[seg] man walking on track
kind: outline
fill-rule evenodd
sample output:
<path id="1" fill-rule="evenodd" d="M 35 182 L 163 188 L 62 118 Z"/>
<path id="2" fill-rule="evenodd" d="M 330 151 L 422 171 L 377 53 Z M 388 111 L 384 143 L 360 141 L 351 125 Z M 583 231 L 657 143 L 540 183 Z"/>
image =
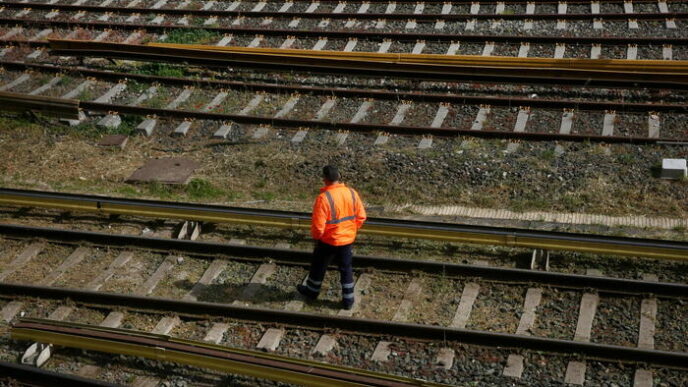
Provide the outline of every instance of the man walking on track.
<path id="1" fill-rule="evenodd" d="M 318 297 L 324 276 L 331 259 L 335 257 L 339 268 L 342 290 L 342 305 L 344 309 L 352 309 L 354 302 L 354 282 L 352 270 L 352 247 L 358 230 L 366 220 L 366 213 L 362 202 L 357 192 L 340 182 L 340 175 L 337 167 L 328 165 L 323 168 L 323 178 L 325 185 L 316 199 L 313 208 L 311 234 L 316 243 L 314 250 L 309 275 L 304 285 L 297 285 L 298 292 L 307 298 L 313 300 Z"/>

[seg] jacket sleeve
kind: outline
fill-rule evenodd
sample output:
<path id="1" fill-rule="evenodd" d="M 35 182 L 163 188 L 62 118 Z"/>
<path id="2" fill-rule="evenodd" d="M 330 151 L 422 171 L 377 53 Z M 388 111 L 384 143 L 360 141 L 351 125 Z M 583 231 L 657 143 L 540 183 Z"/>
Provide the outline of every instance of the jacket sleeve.
<path id="1" fill-rule="evenodd" d="M 355 222 L 358 230 L 359 229 L 360 229 L 367 218 L 367 215 L 362 201 L 357 191 L 355 191 L 356 198 L 357 198 L 356 202 L 355 215 Z"/>
<path id="2" fill-rule="evenodd" d="M 319 195 L 316 199 L 313 208 L 312 217 L 311 232 L 312 238 L 316 240 L 320 240 L 324 234 L 326 223 L 328 216 L 328 209 L 324 202 L 323 195 Z"/>

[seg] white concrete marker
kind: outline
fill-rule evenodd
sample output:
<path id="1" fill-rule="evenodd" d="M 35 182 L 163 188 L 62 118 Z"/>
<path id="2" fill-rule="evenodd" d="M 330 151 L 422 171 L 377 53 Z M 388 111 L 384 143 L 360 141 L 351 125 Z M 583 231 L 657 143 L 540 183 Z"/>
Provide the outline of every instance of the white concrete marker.
<path id="1" fill-rule="evenodd" d="M 62 80 L 62 76 L 57 76 L 53 78 L 49 81 L 49 82 L 29 92 L 29 95 L 39 95 L 55 86 L 58 83 Z"/>
<path id="2" fill-rule="evenodd" d="M 449 111 L 449 104 L 447 103 L 441 103 L 430 126 L 433 128 L 436 128 L 441 127 Z"/>
<path id="3" fill-rule="evenodd" d="M 412 50 L 412 54 L 421 54 L 424 49 L 426 45 L 426 42 L 423 40 L 418 40 L 414 46 Z"/>
<path id="4" fill-rule="evenodd" d="M 637 19 L 629 19 L 628 22 L 628 28 L 631 29 L 639 29 L 639 27 Z"/>
<path id="5" fill-rule="evenodd" d="M 491 56 L 493 52 L 495 47 L 495 43 L 493 42 L 488 42 L 490 41 L 486 42 L 481 55 L 484 56 Z"/>
<path id="6" fill-rule="evenodd" d="M 478 14 L 480 9 L 480 3 L 478 2 L 472 2 L 470 8 L 470 14 Z"/>
<path id="7" fill-rule="evenodd" d="M 523 58 L 527 57 L 529 52 L 530 47 L 530 43 L 528 42 L 522 42 L 519 48 L 518 57 Z"/>
<path id="8" fill-rule="evenodd" d="M 471 130 L 482 130 L 484 124 L 491 110 L 491 107 L 487 105 L 481 105 L 475 119 L 474 120 L 471 127 Z"/>
<path id="9" fill-rule="evenodd" d="M 5 40 L 9 39 L 23 31 L 23 28 L 19 27 L 15 27 L 13 28 L 1 36 L 0 35 L 0 40 Z"/>
<path id="10" fill-rule="evenodd" d="M 252 111 L 262 102 L 265 97 L 265 94 L 261 93 L 257 93 L 249 102 L 246 107 L 245 107 L 237 114 L 242 115 L 247 115 Z"/>
<path id="11" fill-rule="evenodd" d="M 676 29 L 677 27 L 676 23 L 675 18 L 667 18 L 665 22 L 667 30 L 668 29 Z"/>
<path id="12" fill-rule="evenodd" d="M 312 50 L 317 51 L 323 50 L 323 49 L 326 45 L 328 41 L 326 37 L 320 37 L 313 47 Z"/>
<path id="13" fill-rule="evenodd" d="M 14 80 L 7 84 L 0 86 L 0 91 L 6 91 L 11 89 L 27 81 L 31 78 L 30 74 L 26 73 L 23 73 L 23 74 L 16 78 Z"/>
<path id="14" fill-rule="evenodd" d="M 274 117 L 276 118 L 280 118 L 285 116 L 291 112 L 300 99 L 300 95 L 297 94 L 293 94 L 281 109 L 276 113 Z"/>
<path id="15" fill-rule="evenodd" d="M 217 43 L 216 42 L 216 46 L 226 46 L 232 41 L 233 37 L 233 35 L 231 34 L 225 34 L 221 40 Z"/>
<path id="16" fill-rule="evenodd" d="M 591 47 L 590 55 L 590 59 L 599 59 L 601 55 L 601 44 L 592 44 Z"/>
<path id="17" fill-rule="evenodd" d="M 345 10 L 347 3 L 343 1 L 340 1 L 337 5 L 332 12 L 332 13 L 336 14 L 341 13 Z"/>
<path id="18" fill-rule="evenodd" d="M 462 292 L 461 298 L 452 321 L 449 327 L 453 328 L 464 329 L 466 326 L 469 319 L 475 301 L 478 295 L 480 288 L 479 284 L 471 282 L 466 283 Z"/>
<path id="19" fill-rule="evenodd" d="M 291 28 L 294 28 L 298 27 L 299 24 L 301 19 L 299 18 L 293 18 L 290 22 L 288 26 Z"/>
<path id="20" fill-rule="evenodd" d="M 408 20 L 405 26 L 405 29 L 414 29 L 417 27 L 417 23 L 415 19 L 412 19 Z"/>
<path id="21" fill-rule="evenodd" d="M 189 98 L 193 92 L 193 88 L 185 88 L 177 97 L 177 98 L 168 104 L 165 108 L 168 109 L 175 109 Z M 148 118 L 142 122 L 137 126 L 137 130 L 148 136 L 152 135 L 153 130 L 157 123 L 157 119 L 153 118 Z M 147 97 L 143 95 L 138 98 L 144 97 L 144 100 L 151 97 Z"/>
<path id="22" fill-rule="evenodd" d="M 278 12 L 282 13 L 286 12 L 292 7 L 294 3 L 291 1 L 286 1 L 280 8 L 278 11 Z"/>
<path id="23" fill-rule="evenodd" d="M 475 19 L 471 19 L 466 22 L 465 29 L 467 31 L 471 31 L 475 30 L 475 27 L 477 23 L 477 20 Z"/>
<path id="24" fill-rule="evenodd" d="M 343 50 L 345 52 L 352 52 L 356 46 L 358 41 L 357 38 L 349 38 L 346 45 Z"/>
<path id="25" fill-rule="evenodd" d="M 167 0 L 158 0 L 157 2 L 153 4 L 152 9 L 159 9 L 166 5 L 167 4 Z"/>
<path id="26" fill-rule="evenodd" d="M 406 114 L 413 104 L 412 102 L 408 101 L 402 101 L 397 108 L 397 112 L 389 123 L 389 125 L 393 126 L 397 126 L 402 124 L 400 123 L 405 120 Z"/>
<path id="27" fill-rule="evenodd" d="M 288 36 L 285 40 L 280 47 L 282 49 L 287 49 L 292 47 L 296 40 L 297 39 L 293 36 Z"/>
<path id="28" fill-rule="evenodd" d="M 300 129 L 293 137 L 291 140 L 291 142 L 296 144 L 299 143 L 303 142 L 308 132 L 308 129 Z"/>
<path id="29" fill-rule="evenodd" d="M 616 113 L 615 111 L 607 110 L 604 115 L 603 122 L 602 136 L 612 136 L 614 131 L 616 117 Z"/>
<path id="30" fill-rule="evenodd" d="M 653 138 L 659 138 L 660 136 L 660 117 L 658 113 L 649 112 L 648 117 L 648 137 Z"/>
<path id="31" fill-rule="evenodd" d="M 128 23 L 133 23 L 137 21 L 140 17 L 140 13 L 135 13 L 131 15 L 125 20 Z"/>
<path id="32" fill-rule="evenodd" d="M 625 0 L 623 5 L 625 14 L 626 13 L 634 13 L 634 9 L 632 1 L 626 0 Z"/>
<path id="33" fill-rule="evenodd" d="M 421 138 L 418 145 L 418 149 L 428 149 L 432 147 L 432 144 L 433 140 L 432 136 L 425 136 Z"/>
<path id="34" fill-rule="evenodd" d="M 203 22 L 204 27 L 205 26 L 209 26 L 210 25 L 217 24 L 217 16 L 212 16 L 208 18 Z"/>
<path id="35" fill-rule="evenodd" d="M 92 102 L 101 103 L 109 103 L 117 96 L 125 90 L 127 86 L 125 82 L 120 82 L 111 88 L 99 97 Z"/>
<path id="36" fill-rule="evenodd" d="M 554 58 L 557 59 L 561 59 L 564 57 L 566 46 L 564 43 L 556 43 L 555 48 Z"/>
<path id="37" fill-rule="evenodd" d="M 393 14 L 396 9 L 396 2 L 389 2 L 386 8 L 384 13 L 387 14 Z"/>
<path id="38" fill-rule="evenodd" d="M 662 13 L 669 13 L 668 4 L 666 0 L 659 0 L 657 4 L 659 12 Z"/>
<path id="39" fill-rule="evenodd" d="M 665 60 L 673 60 L 673 54 L 672 45 L 670 44 L 665 44 L 664 46 L 663 44 L 662 55 L 662 59 Z"/>
<path id="40" fill-rule="evenodd" d="M 574 341 L 586 342 L 590 341 L 592 326 L 599 300 L 598 294 L 586 293 L 582 296 L 580 305 L 577 325 L 574 337 Z M 581 385 L 585 382 L 586 363 L 578 361 L 569 361 L 565 376 L 565 383 Z"/>
<path id="41" fill-rule="evenodd" d="M 259 12 L 263 10 L 267 4 L 267 2 L 265 1 L 260 1 L 259 3 L 258 1 L 255 5 L 251 10 L 251 12 Z"/>
<path id="42" fill-rule="evenodd" d="M 235 0 L 225 9 L 228 11 L 235 11 L 241 4 L 241 0 Z"/>
<path id="43" fill-rule="evenodd" d="M 376 139 L 373 144 L 375 146 L 383 145 L 387 143 L 388 143 L 390 137 L 388 133 L 382 132 L 380 132 L 376 138 Z"/>
<path id="44" fill-rule="evenodd" d="M 590 3 L 591 9 L 591 13 L 594 14 L 599 14 L 600 12 L 600 2 L 598 1 L 594 1 Z"/>
<path id="45" fill-rule="evenodd" d="M 232 123 L 223 123 L 219 129 L 213 134 L 213 138 L 219 138 L 226 139 L 229 135 L 231 132 L 233 127 Z"/>
<path id="46" fill-rule="evenodd" d="M 452 41 L 446 53 L 446 55 L 456 55 L 456 54 L 460 47 L 460 42 L 458 42 Z"/>
<path id="47" fill-rule="evenodd" d="M 253 132 L 252 137 L 254 139 L 259 139 L 264 137 L 269 133 L 269 129 L 266 125 L 261 125 Z"/>
<path id="48" fill-rule="evenodd" d="M 378 53 L 387 53 L 389 50 L 392 44 L 392 43 L 391 39 L 384 39 L 380 46 L 378 50 Z"/>
<path id="49" fill-rule="evenodd" d="M 598 18 L 594 18 L 593 21 L 593 29 L 594 29 L 598 30 L 603 29 L 603 24 L 602 19 Z"/>
<path id="50" fill-rule="evenodd" d="M 319 110 L 316 114 L 313 120 L 318 121 L 323 120 L 329 113 L 334 106 L 336 102 L 336 98 L 334 97 L 329 97 L 321 106 Z"/>
<path id="51" fill-rule="evenodd" d="M 316 11 L 320 4 L 318 1 L 313 1 L 306 10 L 305 12 L 308 13 L 312 13 Z"/>
<path id="52" fill-rule="evenodd" d="M 638 49 L 636 44 L 629 44 L 627 48 L 626 59 L 630 60 L 634 60 L 638 58 L 637 57 Z"/>
<path id="53" fill-rule="evenodd" d="M 367 13 L 370 7 L 370 2 L 362 2 L 357 12 L 360 14 Z"/>
<path id="54" fill-rule="evenodd" d="M 357 123 L 361 121 L 367 116 L 368 112 L 372 106 L 373 102 L 372 100 L 366 99 L 359 107 L 359 108 L 350 122 L 353 123 Z"/>
<path id="55" fill-rule="evenodd" d="M 523 28 L 525 30 L 532 30 L 533 28 L 533 20 L 531 19 L 524 19 L 524 23 Z"/>

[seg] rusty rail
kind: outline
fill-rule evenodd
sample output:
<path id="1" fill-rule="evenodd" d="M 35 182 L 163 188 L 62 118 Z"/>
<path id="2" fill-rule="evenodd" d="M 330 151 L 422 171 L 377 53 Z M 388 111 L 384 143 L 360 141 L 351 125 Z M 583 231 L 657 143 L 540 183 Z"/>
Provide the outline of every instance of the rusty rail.
<path id="1" fill-rule="evenodd" d="M 22 94 L 5 92 L 0 92 L 0 110 L 16 112 L 38 112 L 46 115 L 69 119 L 77 119 L 79 111 L 79 101 L 72 99 L 64 99 L 42 96 L 34 96 L 26 94 Z"/>

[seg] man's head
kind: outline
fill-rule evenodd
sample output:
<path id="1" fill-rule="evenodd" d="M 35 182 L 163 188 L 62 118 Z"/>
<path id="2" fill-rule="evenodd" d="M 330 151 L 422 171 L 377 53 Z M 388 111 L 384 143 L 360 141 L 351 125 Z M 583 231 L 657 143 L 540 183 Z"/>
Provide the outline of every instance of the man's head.
<path id="1" fill-rule="evenodd" d="M 340 174 L 337 167 L 335 166 L 328 165 L 323 168 L 322 175 L 324 181 L 326 185 L 329 185 L 338 182 L 340 179 Z"/>

